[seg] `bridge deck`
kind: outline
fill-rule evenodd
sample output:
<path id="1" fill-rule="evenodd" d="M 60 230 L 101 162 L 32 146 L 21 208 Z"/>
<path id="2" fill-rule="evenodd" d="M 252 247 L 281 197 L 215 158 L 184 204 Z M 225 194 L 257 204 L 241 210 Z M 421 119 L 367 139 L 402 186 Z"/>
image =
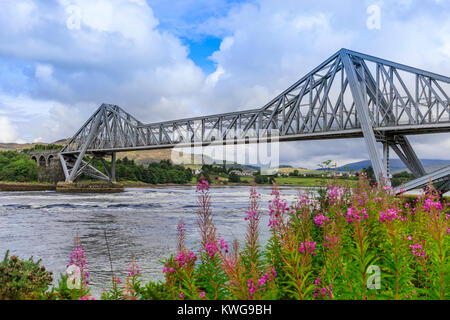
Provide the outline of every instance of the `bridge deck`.
<path id="1" fill-rule="evenodd" d="M 421 177 L 415 179 L 406 183 L 402 186 L 395 188 L 394 191 L 397 194 L 404 192 L 402 191 L 407 191 L 415 189 L 426 186 L 430 181 L 434 182 L 434 183 L 450 179 L 450 166 L 447 166 L 428 174 Z"/>

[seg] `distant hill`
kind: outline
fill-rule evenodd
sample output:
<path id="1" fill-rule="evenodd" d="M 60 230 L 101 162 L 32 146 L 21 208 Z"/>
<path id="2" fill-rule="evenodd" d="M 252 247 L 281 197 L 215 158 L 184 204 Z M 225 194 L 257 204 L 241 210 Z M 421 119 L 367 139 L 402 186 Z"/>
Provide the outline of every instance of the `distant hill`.
<path id="1" fill-rule="evenodd" d="M 37 145 L 46 145 L 51 144 L 64 146 L 68 141 L 68 139 L 61 139 L 63 140 L 59 140 L 52 143 L 43 143 L 39 142 L 33 143 L 27 143 L 23 144 L 15 143 L 0 143 L 0 151 L 9 151 L 9 150 L 13 151 L 17 151 L 19 152 L 25 149 L 29 149 L 32 148 Z"/>
<path id="2" fill-rule="evenodd" d="M 421 159 L 421 162 L 424 167 L 426 172 L 431 172 L 439 169 L 446 166 L 450 165 L 450 160 L 434 159 Z M 372 165 L 370 160 L 365 160 L 363 161 L 355 162 L 344 165 L 337 168 L 338 171 L 348 171 L 352 170 L 357 171 Z M 409 171 L 400 159 L 390 159 L 390 168 L 392 173 L 403 171 Z M 322 170 L 321 168 L 317 170 Z"/>
<path id="3" fill-rule="evenodd" d="M 166 160 L 171 158 L 172 149 L 161 149 L 157 150 L 148 150 L 138 151 L 122 152 L 117 154 L 119 159 L 126 157 L 129 159 L 135 160 L 138 163 L 147 164 L 151 162 L 158 162 L 162 160 Z M 0 151 L 6 151 L 11 150 L 16 151 L 20 151 L 31 148 L 36 145 L 48 145 L 48 143 L 40 143 L 27 143 L 23 144 L 13 143 L 0 143 Z M 50 143 L 63 146 L 70 140 L 68 139 L 63 139 Z M 197 154 L 195 157 L 196 162 L 200 160 Z"/>
<path id="4" fill-rule="evenodd" d="M 123 152 L 117 154 L 117 159 L 122 159 L 126 157 L 131 160 L 133 160 L 137 163 L 147 165 L 153 162 L 159 162 L 162 160 L 170 160 L 172 156 L 172 149 L 158 149 L 156 150 L 146 150 Z M 24 144 L 12 143 L 0 143 L 0 151 L 6 151 L 11 150 L 20 152 L 25 149 L 29 149 L 36 145 L 47 145 L 48 143 L 40 143 L 28 143 Z M 244 171 L 254 171 L 260 168 L 256 166 L 246 165 L 240 165 L 233 162 L 227 162 L 226 167 L 240 168 Z M 194 162 L 199 165 L 189 165 L 189 167 L 196 168 L 201 168 L 202 156 L 197 154 L 193 156 Z M 219 160 L 215 160 L 205 155 L 203 158 L 204 162 L 222 166 L 223 161 Z M 51 143 L 63 146 L 70 141 L 68 139 L 61 139 Z M 182 152 L 177 156 L 182 157 Z"/>

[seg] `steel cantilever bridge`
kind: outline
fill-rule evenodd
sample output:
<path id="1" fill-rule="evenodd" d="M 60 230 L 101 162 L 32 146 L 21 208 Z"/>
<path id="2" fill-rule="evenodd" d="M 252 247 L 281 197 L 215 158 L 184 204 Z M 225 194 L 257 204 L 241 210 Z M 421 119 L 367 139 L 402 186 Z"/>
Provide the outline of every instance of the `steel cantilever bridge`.
<path id="1" fill-rule="evenodd" d="M 377 179 L 389 179 L 389 149 L 394 151 L 416 178 L 404 187 L 408 189 L 422 186 L 430 180 L 441 183 L 442 188 L 450 188 L 450 166 L 427 175 L 406 135 L 450 132 L 450 78 L 415 68 L 342 48 L 321 64 L 261 108 L 150 124 L 144 124 L 116 105 L 102 104 L 60 152 L 59 156 L 67 182 L 72 182 L 82 174 L 109 181 L 115 181 L 115 166 L 116 152 L 150 149 L 167 148 L 230 143 L 257 143 L 275 138 L 279 141 L 348 138 L 364 138 Z M 112 156 L 111 171 L 105 167 L 106 175 L 90 164 L 95 157 L 102 159 L 106 156 Z M 377 146 L 378 142 L 382 143 L 382 153 Z"/>

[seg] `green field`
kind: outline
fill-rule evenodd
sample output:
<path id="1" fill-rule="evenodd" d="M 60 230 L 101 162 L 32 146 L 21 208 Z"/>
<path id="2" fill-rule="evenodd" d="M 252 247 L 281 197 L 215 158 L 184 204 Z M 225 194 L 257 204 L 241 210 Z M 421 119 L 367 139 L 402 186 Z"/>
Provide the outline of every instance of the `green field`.
<path id="1" fill-rule="evenodd" d="M 315 187 L 326 186 L 331 183 L 335 183 L 334 179 L 328 178 L 299 177 L 278 177 L 274 179 L 278 185 L 300 186 L 309 187 Z M 219 178 L 219 180 L 212 180 L 212 185 L 221 185 L 225 184 L 230 185 L 251 185 L 255 177 L 241 177 L 241 183 L 232 183 L 228 182 L 226 178 Z M 344 185 L 348 183 L 351 187 L 355 187 L 357 182 L 356 180 L 347 180 L 341 179 L 336 183 Z M 196 183 L 196 177 L 193 176 L 192 183 Z"/>

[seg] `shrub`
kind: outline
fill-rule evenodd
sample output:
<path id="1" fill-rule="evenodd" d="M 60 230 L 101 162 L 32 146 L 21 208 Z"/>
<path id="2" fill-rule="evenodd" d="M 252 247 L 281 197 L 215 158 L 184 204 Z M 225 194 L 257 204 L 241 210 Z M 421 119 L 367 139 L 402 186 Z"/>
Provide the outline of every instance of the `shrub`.
<path id="1" fill-rule="evenodd" d="M 4 258 L 0 265 L 0 300 L 37 299 L 42 298 L 45 294 L 52 281 L 52 272 L 46 271 L 45 267 L 40 266 L 41 259 L 35 262 L 32 257 L 27 260 L 22 260 L 15 256 L 9 257 L 9 249 L 6 253 Z"/>
<path id="2" fill-rule="evenodd" d="M 7 151 L 5 152 L 0 152 L 0 180 L 9 181 L 27 182 L 32 181 L 36 181 L 38 178 L 38 169 L 37 165 L 28 155 L 19 153 L 14 151 Z"/>
<path id="3" fill-rule="evenodd" d="M 231 173 L 230 173 L 228 178 L 229 180 L 229 182 L 238 183 L 241 181 L 240 176 L 237 174 L 233 172 Z"/>

